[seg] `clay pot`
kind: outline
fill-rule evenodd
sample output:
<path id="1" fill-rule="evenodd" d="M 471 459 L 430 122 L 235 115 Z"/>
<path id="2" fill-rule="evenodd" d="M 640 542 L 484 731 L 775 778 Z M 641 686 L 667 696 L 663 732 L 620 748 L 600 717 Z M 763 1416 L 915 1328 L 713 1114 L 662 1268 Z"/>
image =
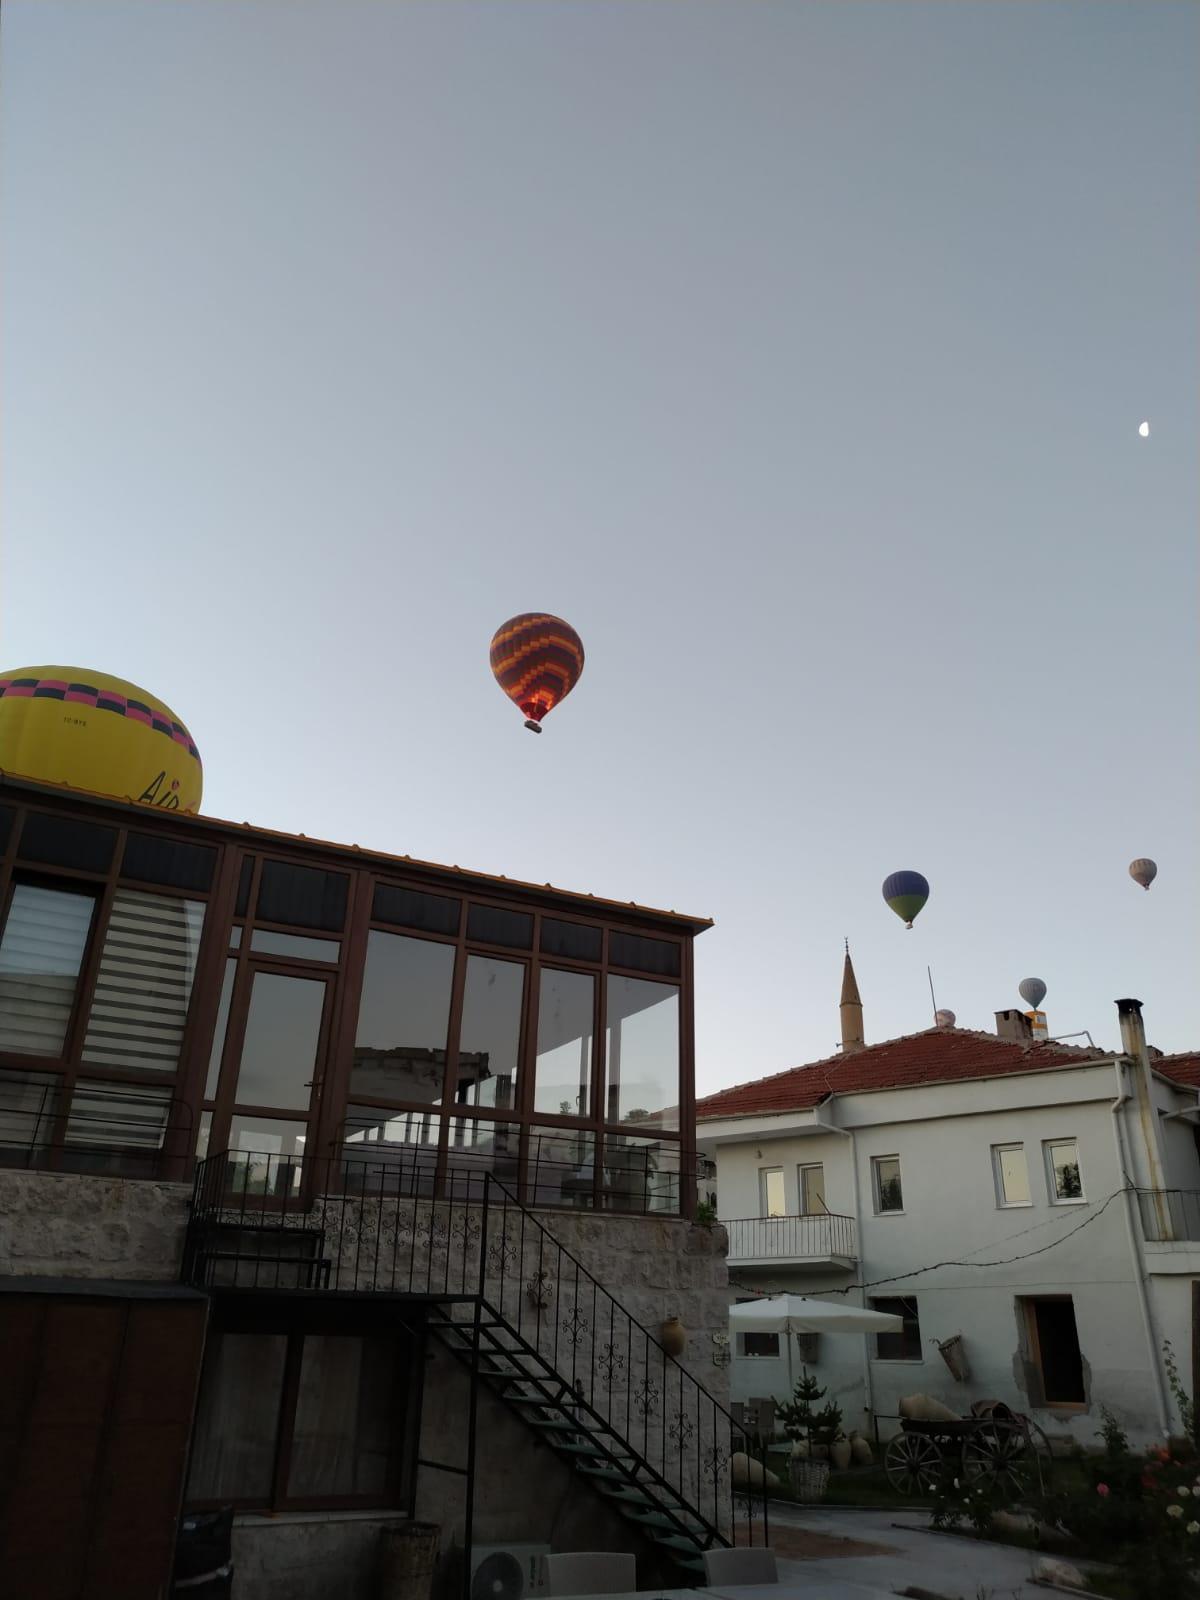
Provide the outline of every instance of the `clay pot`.
<path id="1" fill-rule="evenodd" d="M 830 1447 L 830 1460 L 834 1470 L 843 1471 L 849 1467 L 852 1455 L 852 1448 L 849 1440 L 843 1438 L 834 1441 Z"/>
<path id="2" fill-rule="evenodd" d="M 668 1355 L 678 1359 L 686 1349 L 687 1337 L 686 1331 L 678 1317 L 672 1316 L 663 1323 L 660 1330 L 659 1342 Z"/>
<path id="3" fill-rule="evenodd" d="M 856 1436 L 850 1441 L 851 1447 L 851 1459 L 854 1465 L 868 1466 L 874 1463 L 874 1454 L 870 1441 L 860 1436 Z"/>
<path id="4" fill-rule="evenodd" d="M 800 1440 L 793 1442 L 791 1449 L 791 1460 L 807 1460 L 809 1457 L 809 1444 L 807 1440 Z"/>
<path id="5" fill-rule="evenodd" d="M 731 1459 L 732 1481 L 735 1487 L 760 1486 L 764 1484 L 769 1488 L 779 1487 L 780 1481 L 776 1474 L 766 1468 L 758 1461 L 741 1452 L 735 1452 Z"/>

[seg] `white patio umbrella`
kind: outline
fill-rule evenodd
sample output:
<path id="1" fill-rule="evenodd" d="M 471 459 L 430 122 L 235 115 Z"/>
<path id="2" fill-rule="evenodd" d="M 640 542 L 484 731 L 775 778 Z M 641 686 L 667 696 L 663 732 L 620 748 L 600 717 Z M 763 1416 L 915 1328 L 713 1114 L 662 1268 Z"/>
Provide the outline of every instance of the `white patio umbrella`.
<path id="1" fill-rule="evenodd" d="M 894 1314 L 879 1312 L 851 1304 L 830 1302 L 790 1293 L 733 1305 L 729 1313 L 731 1327 L 736 1332 L 784 1333 L 787 1341 L 789 1394 L 792 1388 L 792 1335 L 800 1333 L 872 1333 L 901 1331 L 904 1318 Z"/>

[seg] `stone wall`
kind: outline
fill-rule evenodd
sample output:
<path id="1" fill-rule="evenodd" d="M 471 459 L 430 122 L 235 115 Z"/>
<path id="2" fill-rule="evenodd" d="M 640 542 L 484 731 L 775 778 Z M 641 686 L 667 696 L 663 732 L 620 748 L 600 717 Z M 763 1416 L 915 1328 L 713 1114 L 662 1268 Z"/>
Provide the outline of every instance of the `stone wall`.
<path id="1" fill-rule="evenodd" d="M 105 1177 L 0 1169 L 0 1274 L 16 1276 L 50 1276 L 143 1281 L 174 1281 L 179 1277 L 190 1185 Z"/>

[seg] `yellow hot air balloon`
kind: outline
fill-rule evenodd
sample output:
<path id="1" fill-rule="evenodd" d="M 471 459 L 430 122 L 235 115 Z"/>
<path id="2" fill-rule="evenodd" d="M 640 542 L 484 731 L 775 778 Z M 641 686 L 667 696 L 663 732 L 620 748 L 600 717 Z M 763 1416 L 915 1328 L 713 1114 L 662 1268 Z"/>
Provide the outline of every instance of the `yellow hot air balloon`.
<path id="1" fill-rule="evenodd" d="M 197 748 L 186 728 L 163 702 L 130 682 L 87 669 L 43 665 L 0 674 L 0 772 L 174 810 L 198 811 L 202 792 L 202 766 Z"/>

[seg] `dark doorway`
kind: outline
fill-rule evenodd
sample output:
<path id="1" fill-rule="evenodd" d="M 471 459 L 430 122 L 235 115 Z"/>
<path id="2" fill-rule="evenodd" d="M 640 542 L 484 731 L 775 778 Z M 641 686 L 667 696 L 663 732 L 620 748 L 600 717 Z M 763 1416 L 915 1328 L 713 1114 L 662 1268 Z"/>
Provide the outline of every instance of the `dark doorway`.
<path id="1" fill-rule="evenodd" d="M 1050 1406 L 1086 1406 L 1082 1358 L 1078 1338 L 1073 1303 L 1069 1295 L 1025 1300 L 1030 1359 L 1040 1377 L 1041 1403 Z"/>

